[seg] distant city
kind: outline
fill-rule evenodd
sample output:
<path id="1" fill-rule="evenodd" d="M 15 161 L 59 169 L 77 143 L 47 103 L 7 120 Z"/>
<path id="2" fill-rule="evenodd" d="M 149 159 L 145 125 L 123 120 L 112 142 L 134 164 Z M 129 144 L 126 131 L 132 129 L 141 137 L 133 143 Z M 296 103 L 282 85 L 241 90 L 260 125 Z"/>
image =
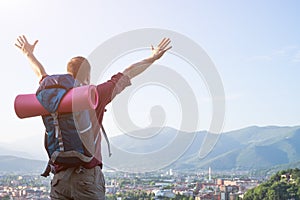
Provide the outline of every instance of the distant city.
<path id="1" fill-rule="evenodd" d="M 243 196 L 246 191 L 257 186 L 269 177 L 250 176 L 248 172 L 242 171 L 235 172 L 231 171 L 215 172 L 209 167 L 207 170 L 191 172 L 182 172 L 171 169 L 148 173 L 128 173 L 109 170 L 104 170 L 106 182 L 106 196 L 108 200 L 143 199 L 171 199 L 220 200 L 232 200 L 243 199 Z M 45 178 L 36 173 L 28 174 L 17 174 L 2 173 L 0 177 L 0 199 L 6 199 L 21 200 L 25 199 L 38 200 L 44 200 L 49 199 L 51 177 Z"/>

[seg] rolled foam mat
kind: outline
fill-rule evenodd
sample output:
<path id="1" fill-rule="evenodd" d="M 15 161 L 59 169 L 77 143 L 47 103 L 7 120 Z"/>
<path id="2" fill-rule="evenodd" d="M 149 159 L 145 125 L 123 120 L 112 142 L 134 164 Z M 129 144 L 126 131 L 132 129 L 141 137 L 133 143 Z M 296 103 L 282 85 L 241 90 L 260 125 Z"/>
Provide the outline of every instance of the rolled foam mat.
<path id="1" fill-rule="evenodd" d="M 96 86 L 92 85 L 83 86 L 74 88 L 67 92 L 61 101 L 58 108 L 58 112 L 75 112 L 84 110 L 89 109 L 95 109 L 98 104 L 98 94 L 96 88 Z M 20 94 L 15 98 L 14 107 L 16 114 L 19 118 L 25 118 L 37 116 L 50 114 L 40 103 L 37 99 L 35 94 Z"/>

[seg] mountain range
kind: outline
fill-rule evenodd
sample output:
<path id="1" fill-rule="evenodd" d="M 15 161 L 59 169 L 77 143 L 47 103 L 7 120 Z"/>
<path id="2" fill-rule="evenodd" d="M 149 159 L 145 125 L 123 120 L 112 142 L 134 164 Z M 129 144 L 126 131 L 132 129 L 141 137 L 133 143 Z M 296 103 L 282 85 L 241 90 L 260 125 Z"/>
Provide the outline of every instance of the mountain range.
<path id="1" fill-rule="evenodd" d="M 195 144 L 199 144 L 203 141 L 202 137 L 196 137 L 196 139 L 189 149 L 189 156 L 185 155 L 179 161 L 186 163 L 185 168 L 194 169 L 211 167 L 220 170 L 254 170 L 270 168 L 281 165 L 291 165 L 300 161 L 300 127 L 275 127 L 277 126 L 259 127 L 254 126 L 221 134 L 218 141 L 210 153 L 205 158 L 201 159 L 198 158 Z M 180 168 L 180 162 L 178 162 L 173 165 Z"/>
<path id="2" fill-rule="evenodd" d="M 196 132 L 193 140 L 187 149 L 176 161 L 170 164 L 169 168 L 184 170 L 206 169 L 210 167 L 216 170 L 256 170 L 272 168 L 279 166 L 299 165 L 300 157 L 300 126 L 289 127 L 269 126 L 264 127 L 252 126 L 246 128 L 223 133 L 217 136 L 205 131 Z M 131 136 L 122 135 L 112 138 L 113 143 L 120 148 L 130 152 L 143 153 L 147 156 L 147 153 L 152 152 L 156 149 L 161 149 L 163 142 L 167 148 L 170 141 L 174 140 L 181 134 L 190 134 L 192 133 L 183 132 L 170 128 L 166 127 L 158 134 L 146 140 L 142 140 Z M 199 151 L 205 141 L 207 137 L 215 138 L 215 144 L 205 157 L 200 157 Z M 131 135 L 138 136 L 138 132 Z M 169 155 L 161 155 L 166 157 Z"/>
<path id="3" fill-rule="evenodd" d="M 225 132 L 217 136 L 206 131 L 199 131 L 191 133 L 177 130 L 169 127 L 145 129 L 126 134 L 121 135 L 110 138 L 112 145 L 126 152 L 143 155 L 147 160 L 147 155 L 153 153 L 158 153 L 161 160 L 168 159 L 174 151 L 178 157 L 174 162 L 170 162 L 167 167 L 179 170 L 187 170 L 207 169 L 209 166 L 215 170 L 254 170 L 269 169 L 279 167 L 288 168 L 289 166 L 300 167 L 300 126 L 287 127 L 277 126 L 268 126 L 264 127 L 252 126 L 241 129 L 227 132 Z M 1 154 L 0 159 L 0 171 L 14 171 L 31 169 L 43 171 L 46 162 L 44 161 L 21 158 L 15 158 L 21 155 L 17 152 L 1 147 L 0 143 Z M 202 144 L 205 140 L 210 148 L 204 156 L 199 156 L 199 149 L 208 147 Z M 126 164 L 126 157 L 118 156 L 117 152 L 113 152 L 113 156 Z M 104 161 L 111 158 L 106 158 L 106 144 L 103 142 Z M 168 153 L 159 155 L 159 151 L 169 148 Z M 179 151 L 181 144 L 188 144 L 183 151 Z M 189 142 L 180 139 L 189 134 Z M 205 138 L 215 138 L 212 143 Z"/>
<path id="4" fill-rule="evenodd" d="M 3 173 L 7 172 L 12 173 L 42 173 L 46 166 L 47 162 L 45 161 L 35 160 L 24 158 L 9 155 L 7 156 L 0 156 L 0 172 Z"/>

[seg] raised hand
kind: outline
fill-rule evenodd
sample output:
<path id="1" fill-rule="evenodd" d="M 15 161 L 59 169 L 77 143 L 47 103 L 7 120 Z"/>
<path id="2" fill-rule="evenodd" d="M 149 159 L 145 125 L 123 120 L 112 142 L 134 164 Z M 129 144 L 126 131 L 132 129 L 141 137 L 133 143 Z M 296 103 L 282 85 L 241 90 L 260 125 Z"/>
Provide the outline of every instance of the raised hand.
<path id="1" fill-rule="evenodd" d="M 24 35 L 17 37 L 17 43 L 16 41 L 15 46 L 19 48 L 24 54 L 28 59 L 33 70 L 36 75 L 38 76 L 39 80 L 41 80 L 43 76 L 47 75 L 47 74 L 44 68 L 34 55 L 33 52 L 38 40 L 37 40 L 32 44 L 29 43 Z"/>
<path id="2" fill-rule="evenodd" d="M 152 58 L 156 60 L 160 58 L 161 58 L 162 55 L 167 51 L 173 47 L 169 45 L 171 41 L 169 38 L 165 38 L 163 39 L 162 39 L 158 46 L 155 49 L 152 45 L 151 47 L 152 51 Z"/>
<path id="3" fill-rule="evenodd" d="M 34 49 L 38 41 L 37 39 L 33 44 L 29 44 L 29 41 L 28 43 L 27 39 L 24 35 L 17 37 L 17 43 L 16 41 L 15 46 L 17 46 L 25 55 L 32 54 L 33 54 Z"/>

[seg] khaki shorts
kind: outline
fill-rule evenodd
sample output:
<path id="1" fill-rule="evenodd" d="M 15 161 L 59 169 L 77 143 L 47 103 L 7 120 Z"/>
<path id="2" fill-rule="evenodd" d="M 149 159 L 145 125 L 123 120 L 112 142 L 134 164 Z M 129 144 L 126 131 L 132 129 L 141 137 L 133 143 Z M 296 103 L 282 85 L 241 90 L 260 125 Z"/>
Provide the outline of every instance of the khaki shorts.
<path id="1" fill-rule="evenodd" d="M 50 195 L 51 199 L 68 200 L 105 200 L 105 182 L 103 174 L 101 168 L 97 166 L 91 169 L 86 169 L 82 167 L 72 168 L 68 168 L 67 170 L 61 171 L 55 174 L 51 182 L 51 190 Z"/>

